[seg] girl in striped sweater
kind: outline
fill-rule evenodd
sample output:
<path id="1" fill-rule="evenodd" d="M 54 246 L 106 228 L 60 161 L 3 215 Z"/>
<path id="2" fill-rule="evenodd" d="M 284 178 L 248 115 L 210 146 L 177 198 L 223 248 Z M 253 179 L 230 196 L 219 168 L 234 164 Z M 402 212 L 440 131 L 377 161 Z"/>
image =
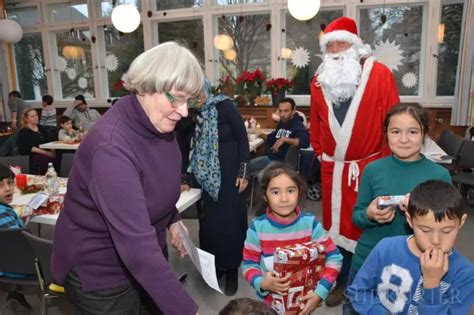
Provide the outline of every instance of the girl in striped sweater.
<path id="1" fill-rule="evenodd" d="M 290 286 L 289 277 L 277 278 L 273 273 L 273 257 L 275 249 L 279 247 L 312 241 L 316 241 L 322 244 L 326 249 L 326 259 L 324 272 L 314 291 L 303 297 L 301 301 L 306 301 L 306 305 L 301 314 L 310 314 L 327 296 L 338 274 L 342 264 L 342 257 L 332 240 L 325 232 L 320 222 L 315 218 L 313 214 L 302 212 L 298 206 L 298 202 L 303 195 L 307 185 L 297 173 L 282 163 L 273 163 L 264 170 L 260 182 L 260 187 L 268 204 L 265 214 L 253 219 L 247 231 L 247 236 L 244 244 L 242 268 L 245 278 L 255 290 L 258 297 L 271 305 L 272 299 L 271 292 L 285 295 Z"/>

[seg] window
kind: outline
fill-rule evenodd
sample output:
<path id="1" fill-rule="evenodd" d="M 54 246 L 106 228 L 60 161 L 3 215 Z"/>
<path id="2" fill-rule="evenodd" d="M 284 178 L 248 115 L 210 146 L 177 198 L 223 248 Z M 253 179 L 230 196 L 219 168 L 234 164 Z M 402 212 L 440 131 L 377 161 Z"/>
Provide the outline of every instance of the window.
<path id="1" fill-rule="evenodd" d="M 123 5 L 121 4 L 133 5 L 137 7 L 138 11 L 141 11 L 141 1 L 139 0 L 101 0 L 100 3 L 100 12 L 102 17 L 106 17 L 111 16 L 114 7 L 113 3 L 115 2 L 115 5 Z M 96 2 L 95 0 L 94 3 Z"/>
<path id="2" fill-rule="evenodd" d="M 89 98 L 94 97 L 94 80 L 93 76 L 90 43 L 90 31 L 87 29 L 77 29 L 72 32 L 68 31 L 64 31 L 56 32 L 57 54 L 57 60 L 53 66 L 57 77 L 59 71 L 59 80 L 63 99 L 75 97 L 79 93 Z"/>
<path id="3" fill-rule="evenodd" d="M 218 33 L 229 35 L 233 41 L 233 48 L 235 52 L 231 54 L 224 51 L 219 52 L 220 56 L 219 60 L 220 64 L 220 78 L 229 75 L 235 79 L 243 70 L 253 71 L 257 68 L 263 71 L 266 76 L 270 76 L 271 72 L 270 66 L 271 64 L 270 21 L 270 15 L 266 14 L 261 14 L 257 15 L 233 16 L 218 17 Z"/>
<path id="4" fill-rule="evenodd" d="M 204 42 L 203 23 L 201 19 L 193 19 L 195 20 L 190 20 L 167 22 L 158 23 L 158 39 L 160 43 L 168 41 L 175 41 L 183 44 L 193 52 L 201 64 L 204 65 Z"/>
<path id="5" fill-rule="evenodd" d="M 223 5 L 223 6 L 227 5 L 242 4 L 258 3 L 262 3 L 266 1 L 264 0 L 215 0 L 214 3 L 218 5 Z"/>
<path id="6" fill-rule="evenodd" d="M 132 33 L 124 34 L 119 33 L 113 26 L 109 25 L 104 28 L 104 37 L 106 53 L 105 60 L 105 69 L 107 73 L 108 83 L 108 91 L 110 97 L 116 97 L 121 96 L 121 93 L 114 88 L 114 86 L 128 69 L 134 59 L 144 51 L 143 34 L 143 27 L 140 25 L 138 29 Z"/>
<path id="7" fill-rule="evenodd" d="M 22 97 L 26 100 L 40 100 L 42 95 L 47 94 L 48 90 L 47 85 L 47 80 L 45 74 L 45 65 L 43 48 L 41 34 L 24 34 L 22 40 L 14 45 L 14 52 L 17 80 Z"/>
<path id="8" fill-rule="evenodd" d="M 156 9 L 159 10 L 182 9 L 181 8 L 202 7 L 203 5 L 204 0 L 156 0 Z"/>
<path id="9" fill-rule="evenodd" d="M 360 9 L 360 35 L 364 43 L 370 44 L 378 61 L 385 64 L 393 73 L 396 79 L 400 95 L 417 95 L 421 94 L 422 88 L 422 83 L 421 73 L 423 49 L 422 39 L 424 6 L 393 6 L 391 7 L 365 8 Z"/>
<path id="10" fill-rule="evenodd" d="M 453 1 L 442 1 L 441 14 L 441 20 L 438 31 L 438 44 L 439 42 L 437 58 L 438 60 L 437 87 L 436 96 L 450 96 L 454 95 L 456 80 L 456 76 L 459 58 L 459 54 L 461 46 L 461 35 L 463 11 L 463 3 L 453 3 Z"/>
<path id="11" fill-rule="evenodd" d="M 287 11 L 286 16 L 286 26 L 285 30 L 286 42 L 286 48 L 291 49 L 292 55 L 286 61 L 286 77 L 293 81 L 294 87 L 292 94 L 296 95 L 305 94 L 310 94 L 309 83 L 313 77 L 322 59 L 316 56 L 321 53 L 319 42 L 319 35 L 323 28 L 333 20 L 343 15 L 343 10 L 331 10 L 329 11 L 320 11 L 315 17 L 308 21 L 301 21 L 294 19 Z"/>
<path id="12" fill-rule="evenodd" d="M 14 20 L 19 23 L 22 27 L 28 27 L 35 26 L 40 23 L 39 19 L 38 12 L 36 7 L 26 7 L 24 8 L 12 9 L 8 9 L 8 18 Z"/>
<path id="13" fill-rule="evenodd" d="M 81 21 L 87 20 L 89 16 L 88 7 L 85 0 L 82 2 L 64 3 L 56 4 L 52 4 L 47 6 L 47 15 L 49 23 L 68 22 Z"/>

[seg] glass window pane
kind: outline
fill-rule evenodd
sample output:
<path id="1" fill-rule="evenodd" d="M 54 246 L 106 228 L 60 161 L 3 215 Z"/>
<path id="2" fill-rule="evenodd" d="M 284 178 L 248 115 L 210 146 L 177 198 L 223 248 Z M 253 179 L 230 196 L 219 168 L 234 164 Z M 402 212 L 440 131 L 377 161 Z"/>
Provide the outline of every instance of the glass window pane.
<path id="1" fill-rule="evenodd" d="M 37 7 L 25 7 L 27 8 L 9 9 L 8 10 L 8 18 L 14 20 L 24 27 L 28 27 L 35 26 L 40 23 L 38 14 Z"/>
<path id="2" fill-rule="evenodd" d="M 378 61 L 382 62 L 392 70 L 396 79 L 400 95 L 417 95 L 421 94 L 422 80 L 420 71 L 422 59 L 422 36 L 424 6 L 391 6 L 393 7 L 362 9 L 360 11 L 360 35 L 364 43 L 370 44 Z M 386 17 L 384 24 L 383 22 L 383 15 Z"/>
<path id="3" fill-rule="evenodd" d="M 45 69 L 45 64 L 41 34 L 24 34 L 22 40 L 14 45 L 14 52 L 17 80 L 21 94 L 25 100 L 40 100 L 42 95 L 47 94 L 47 81 L 44 69 Z"/>
<path id="4" fill-rule="evenodd" d="M 220 17 L 218 20 L 218 33 L 229 35 L 233 40 L 233 48 L 235 51 L 235 56 L 230 56 L 233 54 L 227 54 L 220 49 L 220 67 L 219 69 L 220 77 L 229 76 L 235 79 L 243 70 L 253 71 L 258 67 L 267 77 L 271 72 L 271 57 L 270 28 L 266 28 L 270 23 L 270 15 L 266 14 L 258 15 L 234 16 L 226 16 L 224 19 Z"/>
<path id="5" fill-rule="evenodd" d="M 452 1 L 441 1 L 448 4 L 442 4 L 441 23 L 438 30 L 438 43 L 439 41 L 438 60 L 437 87 L 437 96 L 450 96 L 454 95 L 456 79 L 456 73 L 458 65 L 461 36 L 463 9 L 463 3 L 452 3 Z"/>
<path id="6" fill-rule="evenodd" d="M 80 2 L 64 3 L 56 4 L 52 4 L 47 6 L 47 18 L 48 22 L 52 23 L 61 22 L 65 22 L 82 21 L 87 20 L 89 16 L 88 9 L 87 5 L 85 1 Z"/>
<path id="7" fill-rule="evenodd" d="M 141 24 L 138 29 L 132 33 L 123 34 L 121 35 L 113 26 L 109 25 L 104 31 L 104 36 L 106 52 L 105 63 L 105 68 L 107 72 L 109 97 L 118 97 L 123 95 L 123 91 L 117 90 L 114 87 L 117 82 L 121 79 L 123 75 L 128 69 L 133 60 L 141 53 L 144 51 L 143 29 Z"/>
<path id="8" fill-rule="evenodd" d="M 88 98 L 93 98 L 95 94 L 94 91 L 94 82 L 92 66 L 90 39 L 90 31 L 87 29 L 78 29 L 73 32 L 66 31 L 56 32 L 57 49 L 58 59 L 54 68 L 60 72 L 60 82 L 63 99 L 72 98 L 78 94 L 82 94 Z"/>
<path id="9" fill-rule="evenodd" d="M 214 0 L 214 3 L 218 5 L 227 5 L 240 4 L 259 3 L 263 3 L 267 1 L 265 0 Z"/>
<path id="10" fill-rule="evenodd" d="M 321 58 L 316 55 L 321 53 L 319 42 L 319 34 L 324 26 L 329 24 L 333 20 L 343 15 L 343 9 L 337 10 L 320 11 L 315 17 L 308 21 L 301 21 L 294 19 L 287 11 L 286 16 L 286 48 L 291 49 L 292 55 L 286 61 L 286 77 L 293 80 L 294 86 L 292 94 L 299 95 L 310 95 L 309 84 L 321 62 Z M 305 59 L 306 55 L 309 59 Z"/>
<path id="11" fill-rule="evenodd" d="M 203 5 L 204 0 L 156 0 L 156 6 L 157 10 L 165 10 L 176 9 L 185 8 L 198 7 L 202 7 Z"/>
<path id="12" fill-rule="evenodd" d="M 112 11 L 114 7 L 113 2 L 115 2 L 117 6 L 118 5 L 125 4 L 133 5 L 137 7 L 138 11 L 141 11 L 141 1 L 139 0 L 116 0 L 118 1 L 112 0 L 101 0 L 100 3 L 100 8 L 101 16 L 104 17 L 111 16 Z"/>
<path id="13" fill-rule="evenodd" d="M 158 24 L 158 34 L 159 42 L 162 43 L 168 41 L 176 41 L 182 43 L 192 51 L 203 66 L 204 64 L 204 42 L 203 23 L 201 19 L 195 19 L 193 20 L 189 20 L 169 22 L 163 22 Z"/>

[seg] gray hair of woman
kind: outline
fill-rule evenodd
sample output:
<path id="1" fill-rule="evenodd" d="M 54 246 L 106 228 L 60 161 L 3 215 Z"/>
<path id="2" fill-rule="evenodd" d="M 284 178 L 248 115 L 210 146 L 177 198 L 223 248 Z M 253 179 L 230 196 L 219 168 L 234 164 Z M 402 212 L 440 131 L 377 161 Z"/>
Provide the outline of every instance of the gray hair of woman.
<path id="1" fill-rule="evenodd" d="M 186 92 L 197 98 L 203 90 L 204 84 L 204 77 L 202 69 L 197 59 L 190 50 L 174 42 L 165 42 L 150 49 L 144 52 L 135 58 L 124 78 L 124 85 L 128 91 L 140 94 L 152 94 L 158 92 L 170 91 L 173 87 L 176 91 Z"/>

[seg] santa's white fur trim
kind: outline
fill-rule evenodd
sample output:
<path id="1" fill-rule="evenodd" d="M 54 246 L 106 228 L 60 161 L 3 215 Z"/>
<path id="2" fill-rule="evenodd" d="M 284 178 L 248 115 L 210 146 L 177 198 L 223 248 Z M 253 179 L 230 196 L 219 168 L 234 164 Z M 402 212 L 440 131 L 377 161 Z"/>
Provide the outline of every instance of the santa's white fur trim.
<path id="1" fill-rule="evenodd" d="M 360 47 L 364 46 L 360 38 L 356 35 L 355 34 L 348 31 L 338 30 L 340 31 L 333 31 L 323 35 L 320 39 L 320 43 L 321 51 L 324 52 L 326 51 L 326 46 L 328 42 L 335 41 L 343 41 L 351 43 L 356 47 Z"/>

